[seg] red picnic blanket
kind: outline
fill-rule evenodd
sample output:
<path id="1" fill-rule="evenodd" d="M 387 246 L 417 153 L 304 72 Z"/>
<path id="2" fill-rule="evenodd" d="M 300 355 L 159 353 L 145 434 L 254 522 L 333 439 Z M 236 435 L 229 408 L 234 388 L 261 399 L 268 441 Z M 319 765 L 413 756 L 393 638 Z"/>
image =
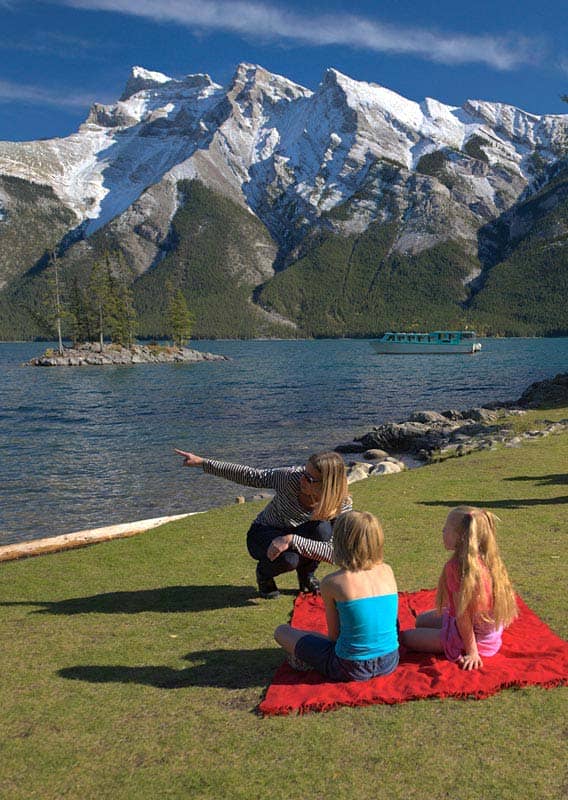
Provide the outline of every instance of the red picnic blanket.
<path id="1" fill-rule="evenodd" d="M 315 671 L 302 672 L 294 670 L 285 662 L 277 671 L 258 710 L 265 715 L 288 714 L 293 712 L 326 711 L 342 705 L 355 706 L 374 704 L 391 704 L 430 697 L 485 698 L 505 688 L 533 685 L 551 687 L 566 684 L 568 680 L 568 643 L 557 636 L 518 596 L 519 617 L 504 631 L 502 648 L 498 654 L 484 660 L 484 665 L 480 670 L 466 671 L 438 655 L 410 652 L 401 647 L 400 664 L 392 674 L 362 682 L 332 683 Z M 294 604 L 292 626 L 325 634 L 326 627 L 323 603 L 320 596 L 299 595 Z M 399 620 L 401 629 L 413 627 L 416 615 L 435 606 L 435 590 L 422 590 L 412 593 L 399 593 Z"/>

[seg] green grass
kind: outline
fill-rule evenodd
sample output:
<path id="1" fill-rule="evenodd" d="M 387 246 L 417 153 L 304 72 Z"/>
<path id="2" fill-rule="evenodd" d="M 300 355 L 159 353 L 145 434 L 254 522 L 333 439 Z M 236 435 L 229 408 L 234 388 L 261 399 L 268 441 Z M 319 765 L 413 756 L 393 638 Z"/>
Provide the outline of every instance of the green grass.
<path id="1" fill-rule="evenodd" d="M 440 700 L 263 719 L 253 713 L 282 658 L 271 637 L 274 626 L 290 617 L 295 582 L 292 574 L 279 580 L 284 593 L 277 602 L 255 600 L 254 563 L 246 553 L 243 534 L 262 505 L 254 503 L 213 510 L 135 537 L 78 550 L 0 565 L 3 575 L 0 609 L 3 643 L 0 653 L 2 719 L 0 789 L 2 799 L 123 798 L 357 798 L 373 800 L 511 799 L 559 800 L 566 788 L 560 765 L 565 755 L 566 689 L 510 689 L 483 701 Z M 480 505 L 499 514 L 501 548 L 515 586 L 532 608 L 561 636 L 568 632 L 564 595 L 567 434 L 562 434 L 403 473 L 353 484 L 355 506 L 378 513 L 385 526 L 388 559 L 396 573 L 401 591 L 434 586 L 445 558 L 440 530 L 449 507 L 464 502 Z M 568 416 L 568 409 L 557 409 L 547 415 Z"/>

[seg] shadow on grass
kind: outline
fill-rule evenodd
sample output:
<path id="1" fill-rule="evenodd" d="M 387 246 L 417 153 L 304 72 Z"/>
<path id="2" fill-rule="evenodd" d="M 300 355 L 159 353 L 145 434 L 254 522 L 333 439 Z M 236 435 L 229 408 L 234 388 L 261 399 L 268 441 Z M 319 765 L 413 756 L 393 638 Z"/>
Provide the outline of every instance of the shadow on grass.
<path id="1" fill-rule="evenodd" d="M 117 665 L 88 665 L 63 668 L 56 673 L 62 678 L 96 683 L 135 683 L 163 689 L 176 689 L 193 686 L 239 689 L 263 687 L 271 680 L 274 670 L 282 663 L 283 653 L 275 647 L 271 648 L 248 650 L 227 650 L 221 649 L 201 651 L 188 654 L 183 658 L 191 662 L 197 662 L 186 668 L 177 670 L 165 665 L 132 667 Z"/>
<path id="2" fill-rule="evenodd" d="M 538 485 L 563 485 L 568 484 L 568 473 L 561 474 L 553 474 L 534 477 L 528 476 L 521 476 L 506 478 L 504 480 L 513 482 L 530 481 L 534 482 Z"/>
<path id="3" fill-rule="evenodd" d="M 475 506 L 490 509 L 497 509 L 501 508 L 512 509 L 520 509 L 533 506 L 564 504 L 568 503 L 568 495 L 551 498 L 538 498 L 514 499 L 495 501 L 469 500 L 433 501 L 420 501 L 420 505 L 452 508 L 463 505 L 468 506 Z"/>
<path id="4" fill-rule="evenodd" d="M 154 589 L 112 592 L 84 597 L 64 599 L 56 602 L 40 601 L 28 601 L 0 603 L 0 606 L 41 606 L 35 613 L 42 614 L 69 615 L 95 613 L 120 614 L 132 614 L 148 612 L 162 612 L 166 613 L 185 612 L 197 612 L 222 608 L 243 607 L 258 599 L 256 588 L 248 586 L 216 585 L 191 585 L 189 586 L 172 586 Z M 298 594 L 293 590 L 281 590 L 281 594 Z"/>

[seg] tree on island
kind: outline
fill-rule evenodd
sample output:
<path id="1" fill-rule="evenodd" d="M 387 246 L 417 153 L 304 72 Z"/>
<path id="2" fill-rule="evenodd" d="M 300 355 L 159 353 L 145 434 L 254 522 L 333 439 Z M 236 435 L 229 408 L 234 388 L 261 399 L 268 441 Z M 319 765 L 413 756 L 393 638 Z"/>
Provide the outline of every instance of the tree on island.
<path id="1" fill-rule="evenodd" d="M 192 314 L 189 310 L 185 296 L 180 288 L 175 290 L 169 280 L 166 285 L 169 300 L 168 304 L 167 321 L 167 330 L 173 342 L 174 346 L 183 347 L 190 338 L 192 327 L 194 323 L 194 318 Z"/>
<path id="2" fill-rule="evenodd" d="M 102 260 L 95 261 L 92 268 L 89 280 L 88 289 L 88 295 L 92 305 L 96 320 L 96 329 L 100 346 L 100 352 L 103 352 L 105 335 L 108 331 L 109 319 L 112 314 L 112 308 L 113 304 L 111 286 L 110 256 L 107 251 Z"/>
<path id="3" fill-rule="evenodd" d="M 46 253 L 45 257 L 48 259 L 44 274 L 46 281 L 46 294 L 40 298 L 39 309 L 35 314 L 37 323 L 51 335 L 55 333 L 57 337 L 59 354 L 63 355 L 63 324 L 70 316 L 64 298 L 64 288 L 58 264 L 58 259 L 55 250 Z"/>
<path id="4" fill-rule="evenodd" d="M 95 320 L 94 328 L 97 332 L 101 353 L 104 348 L 104 337 L 109 336 L 112 342 L 127 347 L 131 347 L 134 341 L 137 318 L 134 306 L 132 292 L 129 286 L 126 266 L 123 254 L 119 251 L 112 254 L 105 250 L 103 258 L 93 264 L 88 287 L 88 296 L 92 306 Z"/>
<path id="5" fill-rule="evenodd" d="M 129 284 L 129 278 L 126 263 L 122 252 L 117 250 L 114 254 L 114 263 L 115 269 L 111 271 L 111 291 L 114 298 L 114 304 L 113 313 L 110 320 L 111 338 L 112 342 L 130 348 L 134 343 L 137 324 L 137 315 L 134 305 L 133 294 Z"/>
<path id="6" fill-rule="evenodd" d="M 92 341 L 94 337 L 93 317 L 92 310 L 89 303 L 86 289 L 81 287 L 76 276 L 71 286 L 69 294 L 69 307 L 71 326 L 71 333 L 73 345 L 81 344 L 87 342 Z"/>

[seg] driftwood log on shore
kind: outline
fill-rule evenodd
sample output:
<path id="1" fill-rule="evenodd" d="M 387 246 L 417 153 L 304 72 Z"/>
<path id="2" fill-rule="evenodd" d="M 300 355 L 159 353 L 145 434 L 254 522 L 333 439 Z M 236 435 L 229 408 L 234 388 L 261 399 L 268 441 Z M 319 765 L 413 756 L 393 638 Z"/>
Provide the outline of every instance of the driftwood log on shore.
<path id="1" fill-rule="evenodd" d="M 148 519 L 94 529 L 90 529 L 58 536 L 16 543 L 0 546 L 0 562 L 13 560 L 87 546 L 93 544 L 114 539 L 130 537 L 172 521 L 182 519 L 192 515 L 192 513 Z"/>

